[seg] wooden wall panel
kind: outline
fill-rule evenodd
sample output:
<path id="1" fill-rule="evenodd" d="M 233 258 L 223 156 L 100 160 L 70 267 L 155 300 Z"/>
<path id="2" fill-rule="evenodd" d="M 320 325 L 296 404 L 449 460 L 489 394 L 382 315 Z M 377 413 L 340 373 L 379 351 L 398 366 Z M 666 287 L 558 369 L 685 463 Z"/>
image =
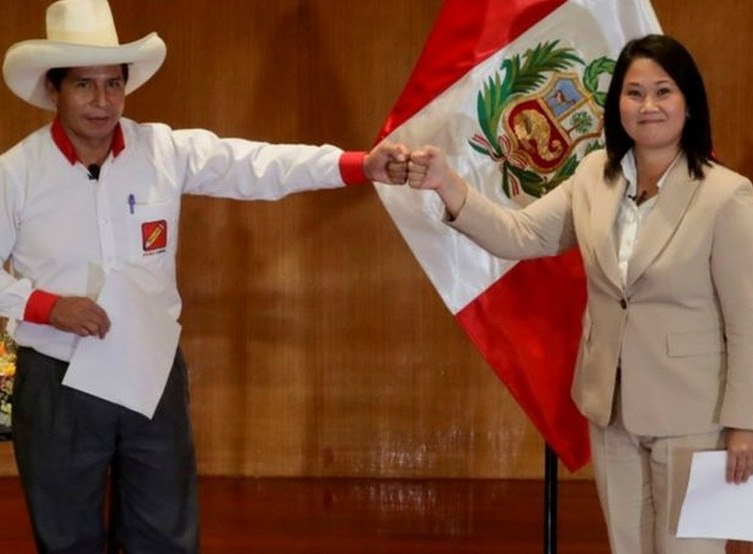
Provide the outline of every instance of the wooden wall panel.
<path id="1" fill-rule="evenodd" d="M 191 368 L 194 427 L 201 473 L 223 475 L 541 477 L 543 445 L 541 439 L 449 315 L 400 237 L 370 186 L 344 190 L 306 193 L 270 203 L 187 197 L 182 214 L 179 277 L 184 303 L 182 342 Z M 439 7 L 441 0 L 275 0 L 234 0 L 158 2 L 111 0 L 122 42 L 128 42 L 156 29 L 168 44 L 168 59 L 156 78 L 128 98 L 127 115 L 141 121 L 164 121 L 175 127 L 208 127 L 220 134 L 277 142 L 334 143 L 348 149 L 368 149 L 410 73 Z M 689 43 L 707 74 L 714 104 L 719 153 L 735 167 L 751 170 L 745 121 L 750 110 L 747 96 L 753 67 L 743 54 L 744 33 L 753 21 L 750 10 L 734 0 L 718 1 L 713 12 L 703 12 L 704 31 L 693 26 L 692 11 L 701 11 L 706 2 L 655 1 L 665 28 Z M 12 0 L 0 22 L 1 50 L 19 40 L 42 36 L 46 0 Z M 0 149 L 5 149 L 48 119 L 46 114 L 25 105 L 0 86 Z M 0 444 L 0 473 L 14 473 L 11 448 Z M 574 477 L 589 477 L 588 469 Z"/>

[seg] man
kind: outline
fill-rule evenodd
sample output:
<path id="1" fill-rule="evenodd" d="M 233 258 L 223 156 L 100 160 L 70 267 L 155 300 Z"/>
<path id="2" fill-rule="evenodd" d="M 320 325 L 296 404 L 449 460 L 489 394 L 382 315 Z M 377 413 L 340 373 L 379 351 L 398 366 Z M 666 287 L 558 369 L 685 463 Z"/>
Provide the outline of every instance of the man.
<path id="1" fill-rule="evenodd" d="M 143 125 L 122 117 L 126 97 L 159 70 L 167 49 L 155 32 L 135 42 L 120 45 L 107 0 L 58 0 L 47 10 L 47 38 L 15 43 L 7 52 L 2 70 L 8 87 L 22 100 L 57 113 L 53 123 L 34 132 L 0 158 L 0 260 L 10 262 L 11 272 L 0 272 L 0 313 L 17 322 L 13 335 L 19 345 L 14 406 L 14 448 L 39 552 L 84 554 L 101 552 L 106 539 L 102 516 L 108 470 L 113 481 L 113 533 L 126 552 L 192 553 L 198 551 L 196 466 L 188 413 L 186 371 L 180 350 L 168 349 L 164 386 L 153 414 L 144 415 L 109 400 L 61 384 L 78 349 L 96 339 L 109 340 L 110 314 L 96 301 L 103 290 L 136 294 L 137 321 L 152 324 L 152 310 L 177 321 L 182 304 L 176 287 L 175 262 L 181 194 L 203 194 L 245 199 L 275 199 L 292 192 L 374 180 L 397 183 L 405 182 L 407 151 L 402 145 L 381 144 L 369 153 L 345 153 L 332 146 L 271 145 L 236 139 L 221 139 L 206 130 L 175 131 L 162 124 Z M 114 354 L 101 361 L 104 366 L 120 362 Z"/>

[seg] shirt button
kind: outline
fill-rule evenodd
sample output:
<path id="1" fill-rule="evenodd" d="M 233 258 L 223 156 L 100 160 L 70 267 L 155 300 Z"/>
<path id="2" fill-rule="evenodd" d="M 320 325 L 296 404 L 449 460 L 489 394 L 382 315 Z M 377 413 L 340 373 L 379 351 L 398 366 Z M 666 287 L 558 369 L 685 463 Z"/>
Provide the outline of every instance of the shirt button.
<path id="1" fill-rule="evenodd" d="M 620 300 L 620 305 L 622 309 L 626 309 L 628 305 L 628 304 L 627 300 L 623 298 L 623 299 Z"/>

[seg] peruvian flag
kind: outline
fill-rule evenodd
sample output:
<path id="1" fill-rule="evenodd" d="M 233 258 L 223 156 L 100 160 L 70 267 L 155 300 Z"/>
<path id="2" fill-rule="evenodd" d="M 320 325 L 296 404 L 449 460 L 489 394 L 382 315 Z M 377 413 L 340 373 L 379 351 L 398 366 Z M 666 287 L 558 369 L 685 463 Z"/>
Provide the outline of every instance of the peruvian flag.
<path id="1" fill-rule="evenodd" d="M 584 153 L 603 146 L 601 116 L 608 83 L 620 48 L 631 38 L 662 31 L 648 0 L 446 0 L 416 67 L 379 135 L 416 149 L 428 143 L 443 148 L 455 170 L 474 187 L 501 203 L 517 209 L 546 193 L 571 175 Z M 590 460 L 586 422 L 571 401 L 570 390 L 586 296 L 582 264 L 577 250 L 557 257 L 519 262 L 497 259 L 442 223 L 443 205 L 434 193 L 377 184 L 378 194 L 414 254 L 449 309 L 545 439 L 570 471 L 578 470 Z"/>

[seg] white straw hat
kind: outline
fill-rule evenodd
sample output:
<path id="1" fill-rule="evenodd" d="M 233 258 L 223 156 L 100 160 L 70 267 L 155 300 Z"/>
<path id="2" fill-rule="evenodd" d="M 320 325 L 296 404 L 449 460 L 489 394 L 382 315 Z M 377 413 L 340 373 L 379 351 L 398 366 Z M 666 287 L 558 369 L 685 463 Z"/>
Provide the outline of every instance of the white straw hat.
<path id="1" fill-rule="evenodd" d="M 12 45 L 6 53 L 3 65 L 3 75 L 6 83 L 12 92 L 28 103 L 49 110 L 54 110 L 55 106 L 46 93 L 44 83 L 47 70 L 54 68 L 129 64 L 129 73 L 125 94 L 131 93 L 152 77 L 163 63 L 166 53 L 166 45 L 155 32 L 137 41 L 121 45 L 118 38 L 108 0 L 59 0 L 48 7 L 46 17 L 47 39 L 26 40 Z"/>

